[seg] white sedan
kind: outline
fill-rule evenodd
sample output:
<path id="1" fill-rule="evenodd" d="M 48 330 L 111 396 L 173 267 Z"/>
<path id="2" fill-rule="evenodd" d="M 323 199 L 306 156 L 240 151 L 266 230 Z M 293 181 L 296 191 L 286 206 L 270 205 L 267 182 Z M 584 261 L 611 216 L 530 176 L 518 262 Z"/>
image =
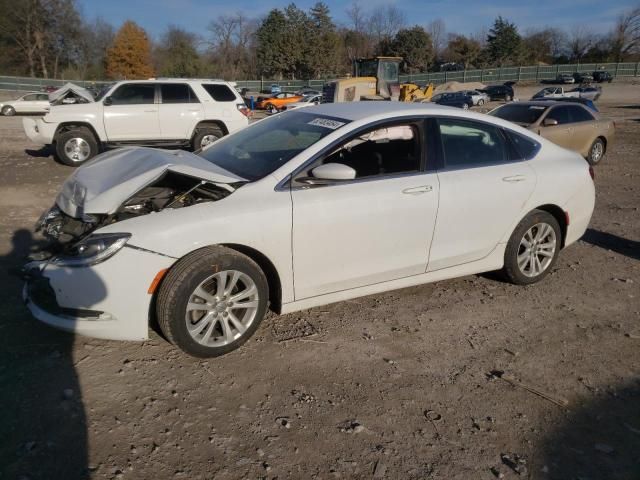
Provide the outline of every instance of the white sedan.
<path id="1" fill-rule="evenodd" d="M 47 93 L 29 93 L 15 100 L 0 102 L 0 114 L 7 116 L 11 116 L 17 113 L 43 113 L 48 112 L 50 107 L 49 96 Z"/>
<path id="2" fill-rule="evenodd" d="M 288 104 L 282 107 L 282 111 L 291 110 L 298 108 L 304 108 L 320 104 L 322 100 L 322 95 L 315 94 L 313 95 L 307 95 L 302 98 L 299 102 Z"/>
<path id="3" fill-rule="evenodd" d="M 322 105 L 270 117 L 222 139 L 197 154 L 130 147 L 104 153 L 80 168 L 65 182 L 53 208 L 42 216 L 39 226 L 53 243 L 26 267 L 25 301 L 34 316 L 47 324 L 81 334 L 110 339 L 137 340 L 147 339 L 150 319 L 155 317 L 167 338 L 189 354 L 201 357 L 217 356 L 237 348 L 255 332 L 268 307 L 281 314 L 384 291 L 499 269 L 513 283 L 524 285 L 539 281 L 552 269 L 561 249 L 577 241 L 585 233 L 595 204 L 591 169 L 579 154 L 563 149 L 516 125 L 495 117 L 429 104 L 405 104 L 397 102 L 361 102 Z"/>

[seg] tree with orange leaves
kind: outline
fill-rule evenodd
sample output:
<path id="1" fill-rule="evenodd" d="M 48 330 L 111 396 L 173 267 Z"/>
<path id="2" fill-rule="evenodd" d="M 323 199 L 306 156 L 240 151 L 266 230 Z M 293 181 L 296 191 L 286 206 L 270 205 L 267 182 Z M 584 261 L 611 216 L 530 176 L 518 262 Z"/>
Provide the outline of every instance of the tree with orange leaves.
<path id="1" fill-rule="evenodd" d="M 106 59 L 106 72 L 109 77 L 115 79 L 145 79 L 153 76 L 154 72 L 151 59 L 151 46 L 145 31 L 133 21 L 126 21 L 118 31 L 111 45 L 107 50 Z"/>

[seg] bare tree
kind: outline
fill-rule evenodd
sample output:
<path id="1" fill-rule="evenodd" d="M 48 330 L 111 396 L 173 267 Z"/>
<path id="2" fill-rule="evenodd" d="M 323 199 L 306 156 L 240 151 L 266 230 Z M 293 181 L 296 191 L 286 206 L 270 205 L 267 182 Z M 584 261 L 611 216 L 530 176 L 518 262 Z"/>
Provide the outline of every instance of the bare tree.
<path id="1" fill-rule="evenodd" d="M 398 7 L 391 5 L 380 7 L 373 10 L 369 18 L 369 30 L 376 42 L 380 42 L 384 40 L 390 41 L 397 33 L 402 28 L 406 25 L 406 18 L 403 12 Z"/>
<path id="2" fill-rule="evenodd" d="M 572 61 L 580 61 L 594 44 L 596 39 L 592 33 L 583 25 L 575 25 L 571 31 L 568 44 L 570 57 Z"/>
<path id="3" fill-rule="evenodd" d="M 354 0 L 346 11 L 347 16 L 350 20 L 352 28 L 352 30 L 359 33 L 363 33 L 365 30 L 367 22 L 367 16 L 358 0 Z"/>
<path id="4" fill-rule="evenodd" d="M 432 40 L 433 52 L 436 59 L 440 58 L 444 49 L 446 46 L 446 29 L 444 21 L 441 19 L 436 19 L 428 24 L 427 30 L 430 35 Z"/>
<path id="5" fill-rule="evenodd" d="M 614 28 L 612 34 L 612 48 L 613 54 L 618 62 L 623 61 L 628 55 L 640 53 L 640 5 L 620 15 Z"/>

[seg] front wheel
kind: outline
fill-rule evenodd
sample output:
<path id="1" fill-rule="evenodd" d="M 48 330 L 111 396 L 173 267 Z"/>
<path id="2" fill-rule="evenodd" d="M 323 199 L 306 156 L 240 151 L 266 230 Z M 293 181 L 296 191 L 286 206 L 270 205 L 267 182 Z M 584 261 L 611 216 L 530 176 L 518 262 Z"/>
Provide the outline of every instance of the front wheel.
<path id="1" fill-rule="evenodd" d="M 272 104 L 267 104 L 266 107 L 266 109 L 269 113 L 274 114 L 278 113 L 278 110 L 276 106 Z"/>
<path id="2" fill-rule="evenodd" d="M 231 249 L 217 246 L 200 249 L 180 260 L 169 272 L 163 281 L 157 299 L 157 316 L 160 327 L 167 339 L 189 355 L 203 358 L 220 356 L 237 348 L 247 341 L 257 329 L 265 314 L 268 302 L 268 285 L 264 273 L 253 260 Z"/>
<path id="3" fill-rule="evenodd" d="M 2 110 L 2 114 L 6 116 L 12 116 L 16 113 L 14 108 L 10 106 L 5 106 Z"/>
<path id="4" fill-rule="evenodd" d="M 479 106 L 483 106 L 485 102 L 484 99 L 479 99 L 477 105 Z"/>
<path id="5" fill-rule="evenodd" d="M 462 106 L 463 111 L 464 110 L 468 110 L 469 109 L 469 105 L 466 103 L 465 102 Z"/>
<path id="6" fill-rule="evenodd" d="M 605 152 L 605 143 L 601 138 L 597 138 L 593 143 L 589 151 L 587 158 L 588 163 L 593 166 L 598 165 L 604 156 Z"/>
<path id="7" fill-rule="evenodd" d="M 560 227 L 556 219 L 546 211 L 534 210 L 523 219 L 513 232 L 507 244 L 504 261 L 503 273 L 510 282 L 519 285 L 526 285 L 536 283 L 546 276 L 556 262 L 562 241 L 562 235 Z"/>
<path id="8" fill-rule="evenodd" d="M 82 127 L 78 127 L 61 133 L 57 136 L 55 142 L 57 159 L 62 163 L 69 166 L 78 166 L 86 162 L 99 153 L 98 144 L 93 134 L 88 128 Z"/>
<path id="9" fill-rule="evenodd" d="M 512 96 L 510 95 L 506 95 L 505 98 L 505 102 L 511 102 L 512 100 Z"/>

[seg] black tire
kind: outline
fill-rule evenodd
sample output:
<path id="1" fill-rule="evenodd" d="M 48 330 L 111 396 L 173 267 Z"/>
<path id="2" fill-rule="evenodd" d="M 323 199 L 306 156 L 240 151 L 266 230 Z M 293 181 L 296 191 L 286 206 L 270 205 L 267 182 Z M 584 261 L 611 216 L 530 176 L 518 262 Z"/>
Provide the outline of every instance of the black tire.
<path id="1" fill-rule="evenodd" d="M 265 275 L 258 265 L 248 257 L 226 247 L 214 246 L 198 250 L 184 257 L 171 269 L 162 282 L 157 298 L 156 309 L 158 323 L 166 338 L 186 353 L 195 357 L 206 358 L 219 356 L 235 350 L 247 341 L 259 327 L 267 309 L 269 289 Z M 213 275 L 227 270 L 234 270 L 248 276 L 256 286 L 258 298 L 258 305 L 252 321 L 245 331 L 237 338 L 228 344 L 219 346 L 210 346 L 197 342 L 188 331 L 187 322 L 187 306 L 197 287 Z M 216 320 L 219 325 L 223 322 Z"/>
<path id="2" fill-rule="evenodd" d="M 594 166 L 599 164 L 605 156 L 606 152 L 606 146 L 605 142 L 602 138 L 598 137 L 592 144 L 589 150 L 589 153 L 586 159 L 590 165 Z"/>
<path id="3" fill-rule="evenodd" d="M 505 102 L 507 102 L 507 103 L 512 101 L 512 96 L 508 94 L 505 97 Z"/>
<path id="4" fill-rule="evenodd" d="M 15 109 L 11 106 L 4 106 L 1 113 L 6 116 L 14 116 L 16 112 L 15 113 Z"/>
<path id="5" fill-rule="evenodd" d="M 87 127 L 78 127 L 64 131 L 55 136 L 55 147 L 56 159 L 62 163 L 69 166 L 79 166 L 88 161 L 99 153 L 99 149 L 97 141 L 93 133 Z M 88 146 L 88 155 L 77 158 L 68 153 L 65 147 L 69 141 L 74 139 L 82 139 Z"/>
<path id="6" fill-rule="evenodd" d="M 269 113 L 274 114 L 278 113 L 278 108 L 274 105 L 270 103 L 266 105 L 265 108 Z"/>
<path id="7" fill-rule="evenodd" d="M 512 234 L 509 240 L 505 251 L 504 264 L 502 272 L 507 280 L 517 285 L 527 285 L 535 283 L 543 279 L 551 270 L 555 264 L 562 244 L 562 233 L 557 220 L 550 213 L 540 210 L 533 210 L 520 222 Z M 527 232 L 539 224 L 545 224 L 552 228 L 555 235 L 555 245 L 552 256 L 550 261 L 539 274 L 532 276 L 525 274 L 518 264 L 518 256 L 526 252 L 521 244 L 523 238 Z"/>
<path id="8" fill-rule="evenodd" d="M 484 99 L 480 98 L 482 99 L 479 99 L 477 105 L 479 106 L 483 106 L 485 102 Z"/>
<path id="9" fill-rule="evenodd" d="M 203 126 L 197 128 L 194 136 L 192 142 L 192 146 L 193 150 L 199 150 L 203 148 L 210 143 L 203 145 L 203 140 L 211 136 L 215 137 L 216 140 L 222 138 L 225 134 L 221 127 L 214 125 L 209 125 Z"/>

